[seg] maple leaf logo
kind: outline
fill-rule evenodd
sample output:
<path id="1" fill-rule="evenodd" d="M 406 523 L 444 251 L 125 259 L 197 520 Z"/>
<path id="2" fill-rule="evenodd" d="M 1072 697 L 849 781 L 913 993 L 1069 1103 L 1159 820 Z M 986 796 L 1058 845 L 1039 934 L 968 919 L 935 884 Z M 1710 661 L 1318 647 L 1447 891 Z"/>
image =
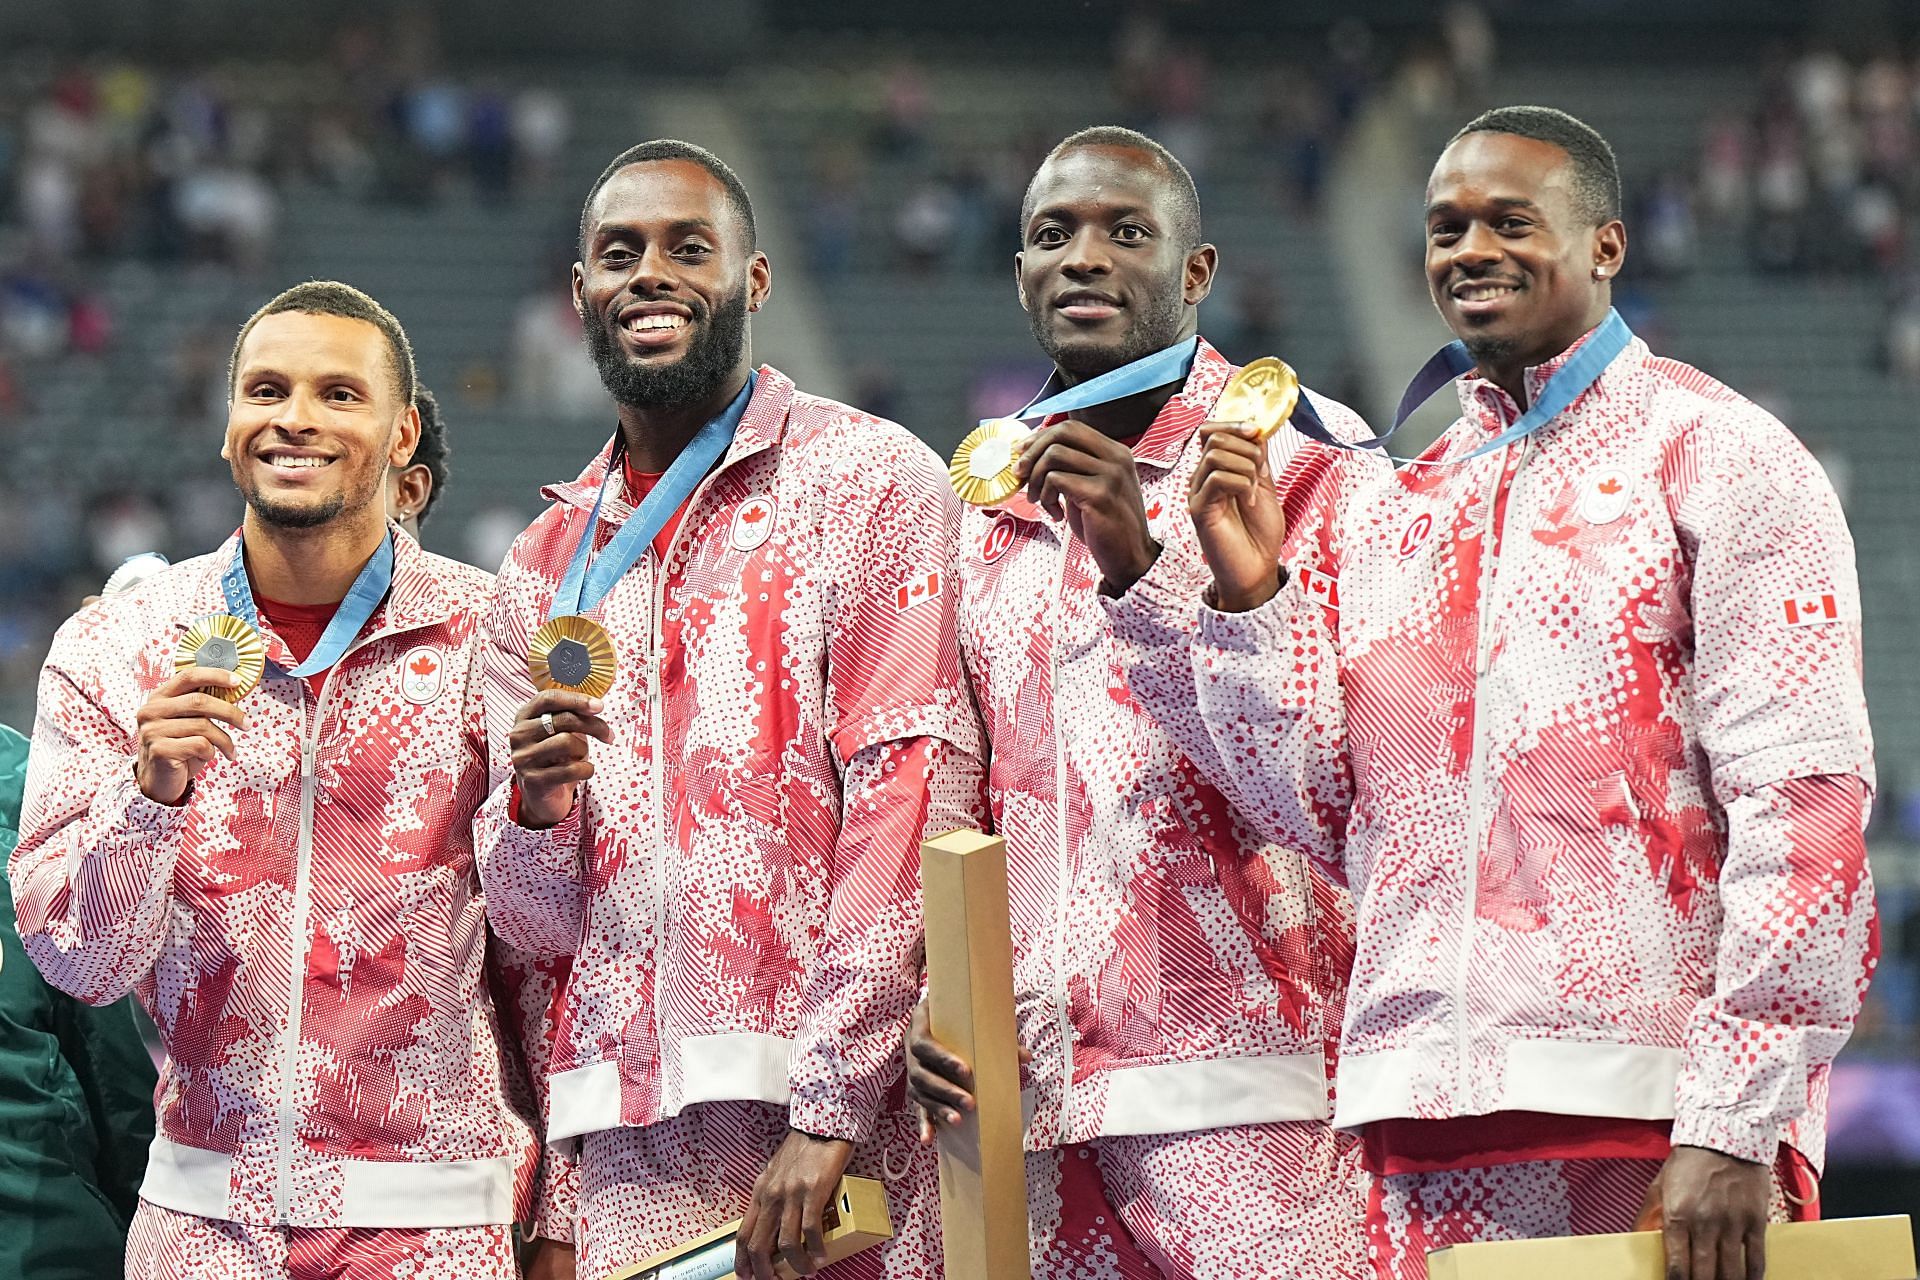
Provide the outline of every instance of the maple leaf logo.
<path id="1" fill-rule="evenodd" d="M 1162 509 L 1162 504 L 1157 500 L 1153 505 L 1146 510 L 1145 514 L 1150 519 L 1158 518 Z"/>
<path id="2" fill-rule="evenodd" d="M 1596 487 L 1601 494 L 1610 495 L 1620 492 L 1621 487 L 1619 480 L 1612 477 L 1608 477 L 1600 482 Z"/>
<path id="3" fill-rule="evenodd" d="M 756 505 L 747 508 L 742 512 L 741 519 L 748 524 L 756 524 L 766 518 L 767 513 L 764 507 Z"/>
<path id="4" fill-rule="evenodd" d="M 438 664 L 430 655 L 422 654 L 410 664 L 410 669 L 414 674 L 423 678 L 432 675 L 437 668 Z"/>

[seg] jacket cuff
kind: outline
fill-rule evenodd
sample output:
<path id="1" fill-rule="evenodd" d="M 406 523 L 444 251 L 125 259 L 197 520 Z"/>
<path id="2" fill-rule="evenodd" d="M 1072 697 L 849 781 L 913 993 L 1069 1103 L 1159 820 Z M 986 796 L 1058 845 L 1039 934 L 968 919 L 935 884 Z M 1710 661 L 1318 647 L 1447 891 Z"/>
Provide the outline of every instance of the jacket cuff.
<path id="1" fill-rule="evenodd" d="M 1676 1111 L 1671 1138 L 1672 1144 L 1701 1147 L 1751 1162 L 1770 1165 L 1776 1158 L 1783 1136 L 1780 1126 L 1770 1120 L 1754 1122 L 1729 1112 L 1708 1110 L 1681 1105 Z"/>
<path id="2" fill-rule="evenodd" d="M 854 1143 L 864 1142 L 876 1130 L 880 1104 L 880 1091 L 839 1071 L 816 1071 L 806 1073 L 811 1079 L 801 1080 L 802 1054 L 796 1046 L 794 1079 L 789 1102 L 789 1125 L 793 1129 L 825 1138 L 841 1139 Z"/>
<path id="3" fill-rule="evenodd" d="M 1189 644 L 1197 626 L 1198 607 L 1211 580 L 1202 560 L 1181 553 L 1174 545 L 1165 546 L 1148 571 L 1118 598 L 1104 595 L 1098 597 L 1117 635 L 1124 641 L 1145 649 Z"/>
<path id="4" fill-rule="evenodd" d="M 191 783 L 178 805 L 168 805 L 152 800 L 142 792 L 134 773 L 138 760 L 130 757 L 129 767 L 118 775 L 117 782 L 98 791 L 90 808 L 92 821 L 103 826 L 134 832 L 144 839 L 170 839 L 179 834 L 190 813 L 195 789 Z"/>
<path id="5" fill-rule="evenodd" d="M 1252 654 L 1272 650 L 1291 641 L 1293 633 L 1308 621 L 1301 616 L 1302 610 L 1324 607 L 1305 601 L 1291 576 L 1270 599 L 1258 607 L 1242 612 L 1227 612 L 1216 609 L 1204 594 L 1199 607 L 1199 630 L 1201 638 L 1208 646 L 1222 651 Z"/>
<path id="6" fill-rule="evenodd" d="M 578 873 L 584 791 L 577 788 L 573 807 L 559 823 L 547 828 L 528 828 L 518 822 L 519 793 L 515 784 L 510 783 L 503 789 L 505 797 L 498 826 L 498 848 L 494 856 L 530 863 L 544 872 L 572 877 Z"/>

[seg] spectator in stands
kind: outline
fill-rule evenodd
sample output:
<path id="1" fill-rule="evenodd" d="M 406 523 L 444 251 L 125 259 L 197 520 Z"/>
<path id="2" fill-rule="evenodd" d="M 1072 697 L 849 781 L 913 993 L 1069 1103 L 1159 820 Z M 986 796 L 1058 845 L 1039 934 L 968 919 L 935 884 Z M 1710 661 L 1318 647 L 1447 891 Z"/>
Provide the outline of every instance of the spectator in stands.
<path id="1" fill-rule="evenodd" d="M 1920 387 L 1920 277 L 1910 277 L 1890 308 L 1884 342 L 1886 364 L 1893 377 Z"/>
<path id="2" fill-rule="evenodd" d="M 1697 251 L 1697 236 L 1692 187 L 1685 173 L 1670 170 L 1661 174 L 1647 189 L 1636 218 L 1640 230 L 1639 242 L 1654 276 L 1679 277 L 1692 269 Z"/>
<path id="3" fill-rule="evenodd" d="M 566 99 L 549 88 L 533 87 L 521 90 L 513 99 L 510 127 L 515 153 L 516 180 L 522 190 L 538 190 L 554 176 L 571 134 L 571 115 Z"/>
<path id="4" fill-rule="evenodd" d="M 813 268 L 823 276 L 834 277 L 844 274 L 851 265 L 866 193 L 862 158 L 851 148 L 836 138 L 823 144 L 811 169 L 815 189 L 803 208 L 804 229 Z"/>
<path id="5" fill-rule="evenodd" d="M 524 411 L 573 420 L 604 416 L 611 403 L 583 342 L 580 318 L 575 310 L 564 272 L 551 274 L 560 284 L 536 290 L 521 301 L 515 315 L 511 344 L 510 392 L 513 403 Z M 572 256 L 570 249 L 567 255 L 569 270 Z M 498 558 L 480 563 L 495 564 Z"/>
<path id="6" fill-rule="evenodd" d="M 945 266 L 950 259 L 961 214 L 960 198 L 946 175 L 930 175 L 915 186 L 900 205 L 894 220 L 894 235 L 903 263 L 914 271 L 928 273 Z"/>

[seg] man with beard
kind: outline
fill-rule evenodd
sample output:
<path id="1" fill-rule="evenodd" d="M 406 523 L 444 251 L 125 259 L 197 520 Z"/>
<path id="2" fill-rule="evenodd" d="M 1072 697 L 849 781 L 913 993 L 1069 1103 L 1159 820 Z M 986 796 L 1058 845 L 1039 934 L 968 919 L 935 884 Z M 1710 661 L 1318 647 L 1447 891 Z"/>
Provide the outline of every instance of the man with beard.
<path id="1" fill-rule="evenodd" d="M 1330 1128 L 1327 1082 L 1352 924 L 1347 899 L 1292 850 L 1259 839 L 1134 698 L 1126 670 L 1139 642 L 1113 623 L 1117 601 L 1188 599 L 1206 574 L 1181 504 L 1207 422 L 1235 368 L 1197 335 L 1197 314 L 1215 279 L 1216 248 L 1203 242 L 1197 193 L 1184 166 L 1158 143 L 1130 130 L 1102 126 L 1067 137 L 1039 168 L 1026 193 L 1015 273 L 1020 302 L 1055 371 L 1045 394 L 1123 377 L 1118 395 L 1051 418 L 1024 442 L 1017 466 L 1025 491 L 967 517 L 962 530 L 958 636 L 990 737 L 992 818 L 1008 845 L 1017 1012 L 1032 1114 L 1027 1131 L 1031 1251 L 1035 1275 L 1091 1277 L 1298 1277 L 1349 1280 L 1366 1269 L 1352 1143 Z M 972 1104 L 970 1068 L 928 1036 L 922 1008 L 908 1040 L 909 1082 L 931 1122 L 952 1123 Z M 1283 430 L 1270 444 L 1282 499 L 1317 481 L 1335 455 Z M 1364 438 L 1366 427 L 1346 408 L 1308 392 L 1313 407 L 1344 439 Z M 1151 635 L 1187 688 L 1186 626 Z"/>
<path id="2" fill-rule="evenodd" d="M 803 1274 L 816 1268 L 824 1205 L 844 1170 L 891 1178 L 896 1233 L 892 1242 L 828 1269 L 844 1277 L 937 1275 L 938 1227 L 930 1156 L 916 1148 L 907 1112 L 886 1102 L 900 1070 L 894 1051 L 917 992 L 921 947 L 917 844 L 925 833 L 979 824 L 980 740 L 953 647 L 949 567 L 958 508 L 938 459 L 898 426 L 797 390 L 783 373 L 751 366 L 746 317 L 766 302 L 772 278 L 740 180 L 713 154 L 679 141 L 653 141 L 617 156 L 587 197 L 572 288 L 589 347 L 618 406 L 619 430 L 576 481 L 548 488 L 553 504 L 512 547 L 485 628 L 488 718 L 497 786 L 476 822 L 481 872 L 496 930 L 532 955 L 571 956 L 547 1081 L 551 1140 L 579 1139 L 578 1202 L 572 1224 L 581 1275 L 603 1275 L 744 1215 L 735 1261 L 740 1276 L 771 1276 L 776 1256 Z M 571 614 L 589 614 L 610 638 L 618 669 L 602 697 L 531 684 L 528 655 L 543 626 Z"/>
<path id="3" fill-rule="evenodd" d="M 1435 388 L 1457 378 L 1463 414 L 1417 464 L 1333 507 L 1283 514 L 1263 489 L 1260 452 L 1230 429 L 1215 433 L 1194 489 L 1194 521 L 1214 579 L 1202 620 L 1192 657 L 1205 733 L 1233 768 L 1221 776 L 1260 825 L 1312 850 L 1353 886 L 1360 918 L 1338 1085 L 1338 1121 L 1363 1128 L 1373 1255 L 1382 1277 L 1424 1277 L 1425 1251 L 1462 1241 L 1610 1232 L 1663 1224 L 1668 1277 L 1751 1280 L 1764 1270 L 1764 1223 L 1807 1213 L 1823 1148 L 1827 1071 L 1856 1018 L 1878 946 L 1862 830 L 1874 769 L 1860 670 L 1859 600 L 1850 535 L 1819 465 L 1776 419 L 1695 369 L 1651 354 L 1609 307 L 1627 247 L 1614 154 L 1596 132 L 1560 111 L 1514 106 L 1475 119 L 1442 152 L 1428 184 L 1426 273 L 1435 305 L 1465 346 L 1420 381 Z"/>
<path id="4" fill-rule="evenodd" d="M 496 1020 L 483 978 L 485 923 L 472 865 L 471 823 L 487 782 L 473 643 L 491 585 L 487 574 L 425 553 L 385 519 L 385 476 L 412 455 L 419 435 L 412 354 L 398 321 L 361 291 L 315 281 L 276 296 L 244 325 L 234 346 L 224 455 L 247 505 L 241 530 L 218 551 L 167 568 L 82 610 L 59 631 L 42 675 L 19 846 L 9 866 L 22 940 L 49 982 L 92 1004 L 134 991 L 157 1023 L 169 1057 L 157 1096 L 158 1126 L 127 1251 L 127 1275 L 145 1280 L 516 1276 L 510 1227 L 530 1188 L 536 1142 L 504 1098 Z"/>

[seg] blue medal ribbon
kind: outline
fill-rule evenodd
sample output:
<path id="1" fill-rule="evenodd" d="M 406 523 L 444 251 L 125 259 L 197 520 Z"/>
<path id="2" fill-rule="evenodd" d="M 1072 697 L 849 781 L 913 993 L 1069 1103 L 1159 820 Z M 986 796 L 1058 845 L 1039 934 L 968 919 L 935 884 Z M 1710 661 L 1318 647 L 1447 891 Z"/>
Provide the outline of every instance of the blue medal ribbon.
<path id="1" fill-rule="evenodd" d="M 554 597 L 547 619 L 594 610 L 643 553 L 649 544 L 727 450 L 753 392 L 756 378 L 750 374 L 744 387 L 726 409 L 708 421 L 679 454 L 632 515 L 614 535 L 600 555 L 592 553 L 601 508 L 609 480 L 623 469 L 624 448 L 616 442 L 587 522 Z"/>
<path id="2" fill-rule="evenodd" d="M 1422 366 L 1404 392 L 1389 431 L 1373 439 L 1354 444 L 1334 439 L 1307 404 L 1304 393 L 1292 419 L 1296 429 L 1308 437 L 1333 447 L 1358 451 L 1377 449 L 1394 463 L 1433 466 L 1460 464 L 1506 447 L 1540 430 L 1595 384 L 1607 368 L 1629 345 L 1635 336 L 1617 311 L 1610 308 L 1607 317 L 1591 336 L 1544 385 L 1528 410 L 1495 439 L 1457 458 L 1433 461 L 1401 457 L 1385 450 L 1387 443 L 1412 413 L 1445 386 L 1474 368 L 1476 363 L 1463 342 L 1456 341 L 1441 349 Z"/>
<path id="3" fill-rule="evenodd" d="M 393 536 L 390 528 L 383 542 L 357 576 L 319 640 L 304 662 L 288 670 L 288 674 L 302 678 L 322 673 L 335 665 L 389 592 L 392 582 L 394 558 Z M 238 542 L 231 562 L 221 581 L 229 612 L 260 631 L 262 627 L 244 563 L 244 544 Z"/>
<path id="4" fill-rule="evenodd" d="M 1197 354 L 1198 338 L 1194 337 L 1052 394 L 1047 394 L 1058 375 L 1051 376 L 1038 397 L 1016 413 L 1007 416 L 1018 421 L 1068 413 L 1118 400 L 1174 382 L 1185 383 Z M 982 426 L 996 419 L 984 419 Z"/>

